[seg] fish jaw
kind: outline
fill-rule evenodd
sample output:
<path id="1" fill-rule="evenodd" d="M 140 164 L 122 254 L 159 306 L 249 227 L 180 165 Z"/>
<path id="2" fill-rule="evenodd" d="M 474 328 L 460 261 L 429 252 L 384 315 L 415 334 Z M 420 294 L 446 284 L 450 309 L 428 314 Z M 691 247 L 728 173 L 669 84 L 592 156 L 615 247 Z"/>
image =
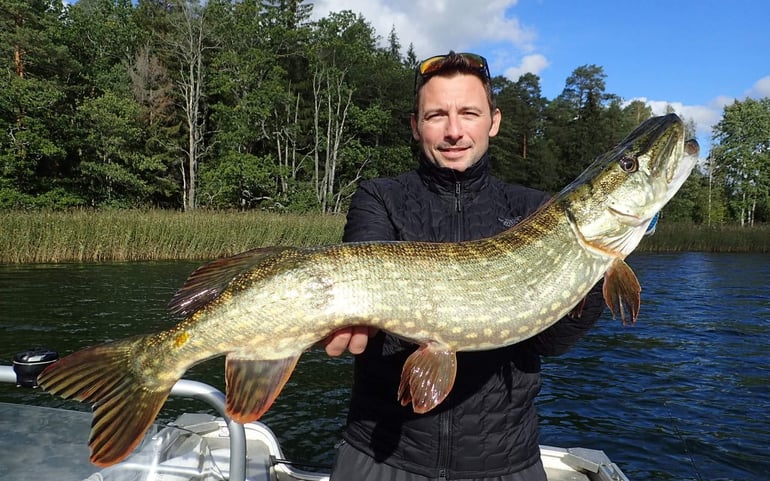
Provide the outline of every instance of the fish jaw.
<path id="1" fill-rule="evenodd" d="M 626 137 L 615 149 L 600 157 L 574 182 L 557 195 L 557 199 L 564 205 L 577 236 L 586 248 L 615 257 L 624 258 L 636 248 L 653 218 L 679 190 L 691 172 L 697 160 L 699 148 L 695 140 L 684 141 L 685 129 L 681 119 L 673 113 L 665 116 L 652 118 L 644 122 Z"/>

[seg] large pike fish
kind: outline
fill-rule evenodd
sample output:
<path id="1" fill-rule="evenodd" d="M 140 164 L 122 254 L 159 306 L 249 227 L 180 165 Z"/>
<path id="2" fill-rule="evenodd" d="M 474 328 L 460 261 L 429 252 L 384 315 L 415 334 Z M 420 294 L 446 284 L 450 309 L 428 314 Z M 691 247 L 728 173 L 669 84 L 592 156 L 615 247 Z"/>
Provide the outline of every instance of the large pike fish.
<path id="1" fill-rule="evenodd" d="M 696 141 L 685 142 L 685 128 L 674 114 L 647 120 L 535 213 L 507 231 L 487 239 L 463 243 L 367 242 L 304 248 L 280 247 L 258 249 L 212 262 L 197 269 L 170 301 L 170 309 L 186 318 L 170 330 L 92 347 L 68 356 L 48 367 L 39 377 L 39 383 L 52 394 L 95 404 L 90 441 L 92 463 L 105 467 L 124 459 L 135 447 L 162 407 L 173 385 L 194 364 L 226 354 L 226 403 L 228 415 L 242 423 L 256 420 L 266 412 L 281 391 L 302 353 L 333 331 L 347 326 L 364 325 L 386 330 L 420 345 L 405 363 L 397 395 L 403 405 L 412 404 L 415 412 L 427 412 L 443 401 L 453 386 L 456 368 L 456 352 L 491 349 L 512 344 L 539 333 L 577 307 L 591 288 L 604 276 L 604 297 L 612 312 L 633 323 L 640 306 L 640 285 L 624 259 L 637 245 L 654 215 L 673 197 L 695 165 L 698 149 Z"/>

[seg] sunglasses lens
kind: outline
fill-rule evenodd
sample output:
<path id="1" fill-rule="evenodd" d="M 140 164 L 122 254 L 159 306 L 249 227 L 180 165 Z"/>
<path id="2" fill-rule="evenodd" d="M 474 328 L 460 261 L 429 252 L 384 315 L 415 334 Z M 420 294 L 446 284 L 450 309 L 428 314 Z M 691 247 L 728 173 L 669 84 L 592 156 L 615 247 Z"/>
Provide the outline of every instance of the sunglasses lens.
<path id="1" fill-rule="evenodd" d="M 430 73 L 436 70 L 441 66 L 442 62 L 447 57 L 444 55 L 440 55 L 429 58 L 420 63 L 419 67 L 419 71 L 421 75 L 425 75 Z"/>
<path id="2" fill-rule="evenodd" d="M 475 54 L 468 53 L 464 53 L 460 55 L 467 60 L 475 67 L 481 69 L 486 69 L 486 62 L 485 58 L 479 55 Z"/>
<path id="3" fill-rule="evenodd" d="M 419 73 L 422 75 L 427 75 L 437 70 L 442 66 L 443 62 L 447 57 L 446 55 L 439 55 L 426 59 L 419 64 Z M 486 59 L 479 55 L 471 53 L 462 53 L 458 55 L 468 61 L 471 66 L 488 73 Z"/>
<path id="4" fill-rule="evenodd" d="M 418 66 L 415 76 L 415 92 L 417 92 L 419 84 L 419 79 L 424 78 L 441 69 L 448 55 L 438 55 L 427 59 L 421 62 Z M 461 53 L 457 55 L 464 59 L 471 68 L 478 69 L 481 74 L 487 79 L 491 79 L 488 65 L 486 59 L 482 56 L 471 53 Z"/>

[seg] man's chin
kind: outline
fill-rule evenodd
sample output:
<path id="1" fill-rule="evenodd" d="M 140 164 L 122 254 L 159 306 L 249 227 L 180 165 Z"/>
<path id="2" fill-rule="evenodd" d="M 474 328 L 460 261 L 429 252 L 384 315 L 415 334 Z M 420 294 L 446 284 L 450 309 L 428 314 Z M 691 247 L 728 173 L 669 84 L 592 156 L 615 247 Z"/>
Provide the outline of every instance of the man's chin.
<path id="1" fill-rule="evenodd" d="M 440 166 L 461 172 L 465 171 L 473 163 L 468 159 L 464 157 L 462 158 L 444 158 L 440 159 L 439 164 Z"/>

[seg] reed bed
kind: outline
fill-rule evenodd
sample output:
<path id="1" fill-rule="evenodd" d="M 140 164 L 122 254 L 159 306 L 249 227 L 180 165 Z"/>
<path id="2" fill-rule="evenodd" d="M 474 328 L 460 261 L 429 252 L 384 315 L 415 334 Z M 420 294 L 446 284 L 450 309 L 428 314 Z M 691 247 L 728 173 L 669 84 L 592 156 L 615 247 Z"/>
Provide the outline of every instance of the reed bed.
<path id="1" fill-rule="evenodd" d="M 0 263 L 42 263 L 208 259 L 229 255 L 257 247 L 273 245 L 287 245 L 304 246 L 337 243 L 341 240 L 344 216 L 278 214 L 255 211 L 245 212 L 210 212 L 204 211 L 189 213 L 162 210 L 96 211 L 80 210 L 72 212 L 0 212 Z"/>
<path id="2" fill-rule="evenodd" d="M 687 223 L 672 223 L 668 224 L 662 220 L 653 236 L 644 237 L 637 251 L 648 252 L 682 252 L 687 251 L 737 253 L 770 253 L 770 225 L 766 224 L 751 226 L 753 227 L 734 225 L 698 225 Z"/>
<path id="3" fill-rule="evenodd" d="M 338 243 L 341 239 L 344 217 L 318 214 L 279 214 L 255 211 L 245 212 L 220 212 L 202 211 L 191 213 L 162 210 L 97 211 L 79 210 L 70 212 L 39 212 L 0 211 L 0 263 L 43 263 L 201 259 L 205 260 L 233 254 L 257 247 L 276 245 L 308 246 Z M 711 252 L 770 252 L 770 225 L 743 227 L 731 225 L 711 226 L 667 223 L 662 221 L 654 235 L 644 238 L 637 251 L 650 252 L 704 251 Z"/>

